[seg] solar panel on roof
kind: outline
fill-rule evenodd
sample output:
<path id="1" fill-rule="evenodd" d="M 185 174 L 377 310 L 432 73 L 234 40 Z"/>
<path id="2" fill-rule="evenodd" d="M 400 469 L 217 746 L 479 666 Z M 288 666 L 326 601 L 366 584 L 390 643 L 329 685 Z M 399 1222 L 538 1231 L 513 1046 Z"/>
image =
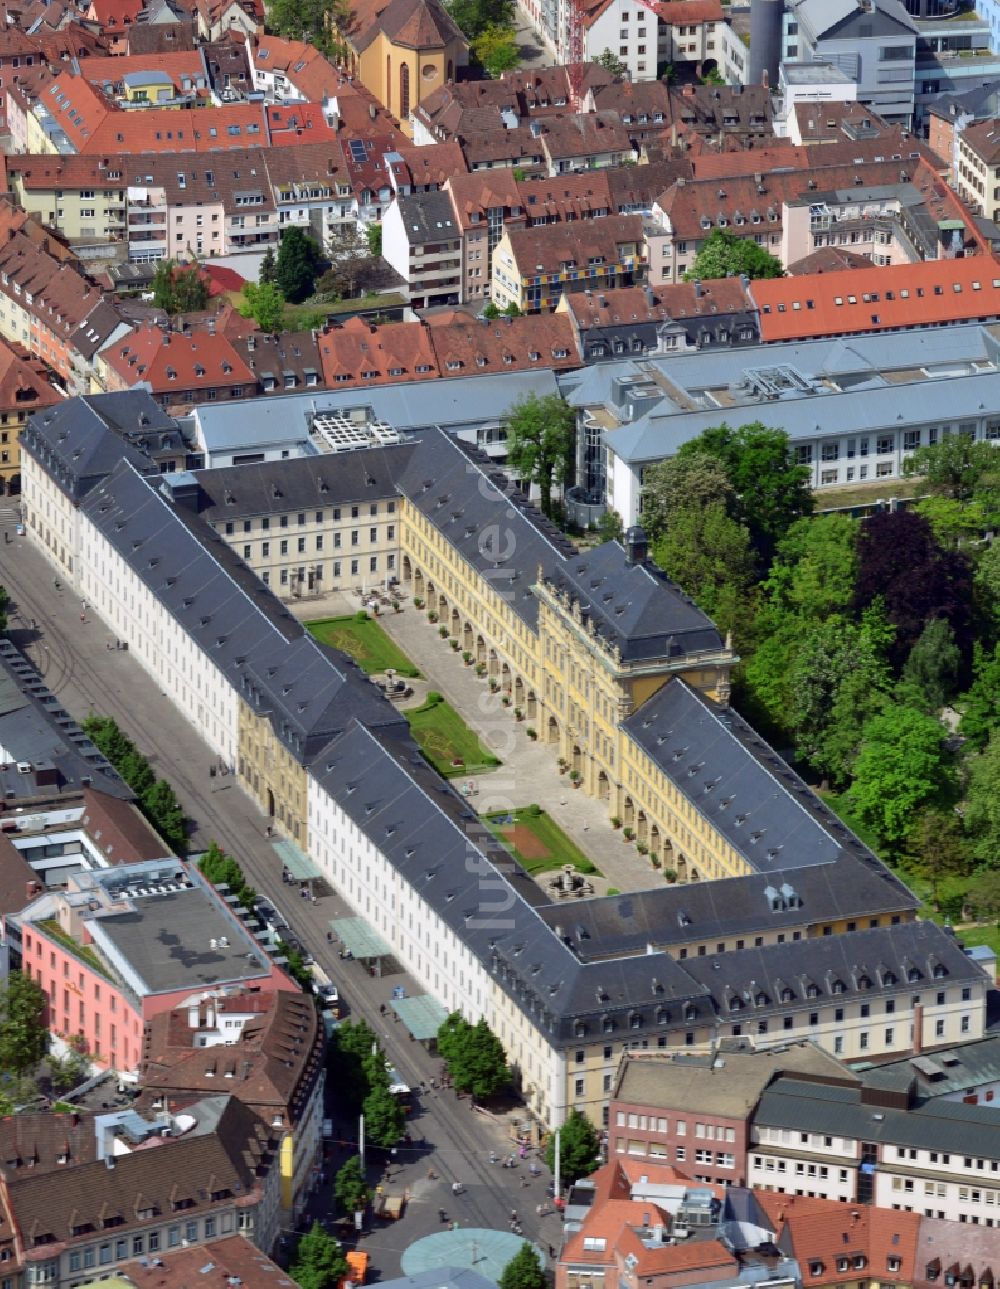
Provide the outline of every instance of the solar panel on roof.
<path id="1" fill-rule="evenodd" d="M 367 157 L 365 143 L 359 140 L 350 140 L 349 146 L 353 160 L 362 163 L 366 161 Z"/>

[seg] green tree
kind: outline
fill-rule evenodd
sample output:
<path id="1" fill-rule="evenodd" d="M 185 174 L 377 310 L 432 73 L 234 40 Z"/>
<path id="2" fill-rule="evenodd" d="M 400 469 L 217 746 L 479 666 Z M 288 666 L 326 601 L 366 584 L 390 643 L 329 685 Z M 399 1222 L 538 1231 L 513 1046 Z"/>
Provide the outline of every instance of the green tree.
<path id="1" fill-rule="evenodd" d="M 847 780 L 862 740 L 865 723 L 881 709 L 892 684 L 884 650 L 884 636 L 872 612 L 861 625 L 835 614 L 823 621 L 803 623 L 799 644 L 789 662 L 789 718 L 795 737 L 796 755 L 839 787 Z"/>
<path id="2" fill-rule="evenodd" d="M 909 654 L 903 669 L 902 678 L 914 687 L 921 697 L 922 704 L 928 712 L 937 713 L 956 693 L 961 662 L 961 657 L 952 627 L 941 618 L 934 618 L 928 622 Z"/>
<path id="3" fill-rule="evenodd" d="M 382 256 L 382 227 L 381 223 L 369 223 L 366 228 L 366 235 L 369 255 L 374 259 Z"/>
<path id="4" fill-rule="evenodd" d="M 144 792 L 141 800 L 143 811 L 164 840 L 170 845 L 176 854 L 183 855 L 187 845 L 187 836 L 185 816 L 172 787 L 166 780 L 158 779 Z"/>
<path id="5" fill-rule="evenodd" d="M 970 848 L 955 811 L 931 808 L 920 812 L 908 838 L 908 847 L 922 876 L 931 883 L 933 901 L 940 911 L 942 889 L 949 879 L 968 877 L 971 867 Z"/>
<path id="6" fill-rule="evenodd" d="M 438 1049 L 446 1063 L 455 1087 L 470 1094 L 477 1099 L 487 1099 L 506 1087 L 510 1079 L 505 1052 L 500 1041 L 482 1018 L 474 1025 L 465 1020 L 457 1011 L 447 1017 L 438 1031 Z"/>
<path id="7" fill-rule="evenodd" d="M 739 237 L 726 229 L 715 229 L 709 235 L 683 279 L 688 281 L 718 279 L 733 276 L 745 275 L 752 279 L 775 278 L 784 276 L 784 269 L 780 261 L 749 237 Z"/>
<path id="8" fill-rule="evenodd" d="M 857 521 L 845 515 L 828 514 L 802 518 L 793 522 L 780 540 L 763 588 L 770 604 L 783 612 L 791 612 L 810 621 L 821 621 L 831 614 L 847 612 L 852 605 L 857 568 Z"/>
<path id="9" fill-rule="evenodd" d="M 972 839 L 974 859 L 983 867 L 1000 869 L 1000 729 L 993 729 L 985 749 L 968 761 L 968 783 L 966 799 L 965 820 L 966 830 Z"/>
<path id="10" fill-rule="evenodd" d="M 326 242 L 325 251 L 329 266 L 320 280 L 319 287 L 322 292 L 337 298 L 350 298 L 356 295 L 366 270 L 370 269 L 375 257 L 368 234 L 360 230 L 355 223 L 345 223 L 334 226 Z"/>
<path id="11" fill-rule="evenodd" d="M 943 802 L 952 784 L 951 766 L 943 746 L 944 730 L 936 720 L 920 711 L 894 703 L 868 720 L 863 729 L 861 747 L 853 766 L 854 780 L 846 796 L 849 805 L 857 811 L 863 822 L 874 830 L 882 842 L 895 848 L 906 838 L 918 811 Z"/>
<path id="12" fill-rule="evenodd" d="M 359 1156 L 355 1155 L 347 1159 L 336 1174 L 334 1185 L 335 1198 L 342 1212 L 348 1215 L 363 1211 L 371 1198 L 371 1191 L 367 1184 Z"/>
<path id="13" fill-rule="evenodd" d="M 614 76 L 620 78 L 625 77 L 628 72 L 628 67 L 618 56 L 614 55 L 611 49 L 606 47 L 600 54 L 590 60 L 593 63 L 602 67 Z"/>
<path id="14" fill-rule="evenodd" d="M 993 920 L 1000 926 L 1000 868 L 996 869 L 985 869 L 975 874 L 967 890 L 967 902 L 976 917 L 982 920 Z"/>
<path id="15" fill-rule="evenodd" d="M 502 312 L 502 316 L 513 318 L 524 316 L 521 309 L 514 301 L 510 301 L 504 308 Z"/>
<path id="16" fill-rule="evenodd" d="M 776 546 L 796 520 L 813 512 L 813 501 L 808 468 L 794 464 L 788 436 L 784 431 L 753 422 L 734 430 L 725 424 L 707 429 L 681 446 L 678 457 L 709 454 L 722 463 L 738 500 L 737 518 L 747 525 L 763 567 L 768 566 Z"/>
<path id="17" fill-rule="evenodd" d="M 984 642 L 1000 640 L 1000 540 L 995 540 L 978 553 L 973 578 L 973 590 L 976 613 L 980 622 Z"/>
<path id="18" fill-rule="evenodd" d="M 276 259 L 273 247 L 269 245 L 266 250 L 261 262 L 258 275 L 258 280 L 261 285 L 268 284 L 273 284 L 275 280 L 276 264 Z"/>
<path id="19" fill-rule="evenodd" d="M 89 1056 L 84 1045 L 82 1050 L 71 1047 L 60 1057 L 54 1057 L 50 1054 L 47 1059 L 53 1091 L 59 1096 L 74 1090 L 90 1076 L 90 1063 Z"/>
<path id="20" fill-rule="evenodd" d="M 452 18 L 470 42 L 474 41 L 481 33 L 491 26 L 508 27 L 512 26 L 514 17 L 514 0 L 451 0 L 447 7 Z"/>
<path id="21" fill-rule="evenodd" d="M 257 284 L 246 282 L 243 289 L 243 296 L 250 313 L 262 331 L 270 333 L 279 333 L 283 328 L 285 300 L 279 287 L 273 281 Z"/>
<path id="22" fill-rule="evenodd" d="M 473 41 L 471 46 L 475 57 L 491 78 L 499 78 L 503 73 L 517 68 L 520 63 L 520 49 L 515 30 L 511 27 L 492 24 L 484 29 Z"/>
<path id="23" fill-rule="evenodd" d="M 379 1047 L 374 1033 L 365 1021 L 344 1021 L 331 1036 L 328 1048 L 327 1059 L 330 1083 L 337 1087 L 341 1105 L 345 1114 L 358 1115 L 370 1088 L 366 1066 L 373 1047 Z"/>
<path id="24" fill-rule="evenodd" d="M 0 991 L 0 1069 L 22 1076 L 37 1065 L 48 1052 L 49 1034 L 46 1022 L 48 998 L 41 986 L 29 976 L 17 971 L 11 971 Z"/>
<path id="25" fill-rule="evenodd" d="M 0 586 L 0 632 L 5 631 L 7 626 L 7 612 L 10 602 L 10 596 L 5 587 Z"/>
<path id="26" fill-rule="evenodd" d="M 312 293 L 320 263 L 320 253 L 316 242 L 297 226 L 290 226 L 284 231 L 278 251 L 275 268 L 275 283 L 285 299 L 293 303 L 300 303 Z"/>
<path id="27" fill-rule="evenodd" d="M 1000 643 L 989 653 L 978 643 L 974 651 L 973 671 L 974 677 L 971 688 L 956 702 L 962 713 L 960 733 L 979 749 L 985 746 L 991 730 L 1000 727 Z"/>
<path id="28" fill-rule="evenodd" d="M 205 852 L 198 861 L 198 867 L 208 881 L 216 886 L 227 885 L 232 893 L 237 894 L 246 886 L 246 879 L 240 866 L 234 858 L 223 851 L 216 841 L 211 840 Z"/>
<path id="29" fill-rule="evenodd" d="M 962 502 L 970 501 L 983 490 L 996 488 L 1000 477 L 1000 465 L 993 445 L 984 441 L 976 441 L 968 436 L 961 434 L 946 437 L 936 444 L 922 446 L 904 458 L 903 471 L 906 476 L 920 476 L 933 493 Z"/>
<path id="30" fill-rule="evenodd" d="M 346 0 L 269 0 L 266 16 L 267 29 L 276 34 L 312 45 L 326 57 L 342 54 L 345 48 L 341 33 L 350 21 L 350 8 Z"/>
<path id="31" fill-rule="evenodd" d="M 716 456 L 700 452 L 664 459 L 647 468 L 644 473 L 642 496 L 642 514 L 643 526 L 650 540 L 654 541 L 665 531 L 672 513 L 686 506 L 702 507 L 720 503 L 730 514 L 735 506 L 736 494 L 722 461 Z"/>
<path id="32" fill-rule="evenodd" d="M 576 1180 L 593 1172 L 600 1163 L 600 1141 L 596 1130 L 587 1117 L 573 1108 L 560 1130 L 560 1176 L 563 1184 L 572 1185 Z M 554 1132 L 549 1138 L 546 1148 L 546 1164 L 554 1172 L 556 1136 Z"/>
<path id="33" fill-rule="evenodd" d="M 914 507 L 915 511 L 926 519 L 930 524 L 934 537 L 941 546 L 955 548 L 963 543 L 976 538 L 986 526 L 982 506 L 976 501 L 959 501 L 941 494 L 920 499 Z"/>
<path id="34" fill-rule="evenodd" d="M 481 316 L 489 320 L 494 320 L 500 317 L 500 312 L 495 303 L 491 299 L 485 303 Z"/>
<path id="35" fill-rule="evenodd" d="M 547 1282 L 538 1253 L 532 1245 L 525 1241 L 515 1255 L 505 1266 L 498 1283 L 499 1289 L 545 1289 Z"/>
<path id="36" fill-rule="evenodd" d="M 325 1232 L 319 1222 L 315 1221 L 309 1231 L 300 1238 L 294 1257 L 289 1268 L 289 1276 L 303 1289 L 334 1289 L 338 1282 L 349 1274 L 349 1266 L 339 1243 Z"/>
<path id="37" fill-rule="evenodd" d="M 309 968 L 306 964 L 301 950 L 297 947 L 290 945 L 279 937 L 276 941 L 276 948 L 278 955 L 286 959 L 286 972 L 299 986 L 304 993 L 312 994 L 314 990 L 314 982 L 312 974 Z"/>
<path id="38" fill-rule="evenodd" d="M 755 580 L 755 560 L 748 528 L 728 515 L 722 503 L 704 505 L 686 504 L 670 513 L 665 529 L 653 548 L 654 559 L 712 619 L 723 633 L 732 632 L 740 637 L 749 636 Z"/>
<path id="39" fill-rule="evenodd" d="M 209 294 L 208 287 L 196 263 L 187 267 L 178 266 L 173 260 L 167 259 L 157 264 L 152 283 L 154 305 L 171 314 L 182 312 L 198 312 L 204 310 L 208 302 Z"/>
<path id="40" fill-rule="evenodd" d="M 567 484 L 572 478 L 575 437 L 575 412 L 558 394 L 539 396 L 532 393 L 516 402 L 508 417 L 507 461 L 518 478 L 539 486 L 541 512 L 548 517 L 552 515 L 552 491 L 555 486 Z"/>
<path id="41" fill-rule="evenodd" d="M 371 1088 L 364 1100 L 362 1110 L 365 1120 L 365 1132 L 368 1141 L 377 1146 L 388 1148 L 396 1144 L 403 1134 L 405 1126 L 405 1111 L 386 1086 L 376 1085 Z"/>
<path id="42" fill-rule="evenodd" d="M 621 516 L 615 509 L 606 509 L 597 522 L 596 528 L 602 542 L 613 541 L 622 541 L 624 536 L 624 524 Z"/>

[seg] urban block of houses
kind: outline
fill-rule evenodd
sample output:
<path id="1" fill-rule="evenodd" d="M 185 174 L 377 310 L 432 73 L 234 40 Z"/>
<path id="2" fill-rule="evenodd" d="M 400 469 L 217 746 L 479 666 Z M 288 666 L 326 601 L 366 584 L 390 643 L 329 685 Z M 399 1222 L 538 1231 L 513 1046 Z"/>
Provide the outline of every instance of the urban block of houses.
<path id="1" fill-rule="evenodd" d="M 280 1206 L 283 1223 L 296 1223 L 315 1181 L 315 1172 L 322 1156 L 325 1073 L 323 1024 L 312 997 L 300 993 L 247 991 L 195 996 L 187 1005 L 154 1015 L 145 1026 L 140 1074 L 140 1107 L 178 1112 L 225 1087 L 282 1138 L 277 1159 L 281 1180 Z"/>
<path id="2" fill-rule="evenodd" d="M 0 1256 L 10 1277 L 39 1276 L 56 1289 L 68 1289 L 105 1275 L 134 1259 L 155 1265 L 161 1252 L 196 1246 L 239 1232 L 261 1249 L 271 1249 L 280 1229 L 280 1181 L 274 1159 L 282 1135 L 222 1088 L 176 1115 L 164 1111 L 147 1119 L 132 1109 L 93 1114 L 21 1113 L 0 1123 L 0 1195 L 4 1205 L 0 1229 Z"/>
<path id="3" fill-rule="evenodd" d="M 605 363 L 559 377 L 564 396 L 581 411 L 582 427 L 578 473 L 628 524 L 641 520 L 642 472 L 655 461 L 674 455 L 681 443 L 722 420 L 734 426 L 756 421 L 786 430 L 796 461 L 811 468 L 810 485 L 818 491 L 900 478 L 907 453 L 955 433 L 990 442 L 1000 439 L 1000 406 L 992 389 L 997 360 L 995 337 L 988 326 L 955 323 L 949 326 L 873 333 L 854 349 L 837 338 L 748 346 L 735 355 L 727 349 Z M 798 278 L 787 282 L 794 301 Z M 846 275 L 837 272 L 828 279 L 834 285 Z M 669 390 L 660 384 L 669 371 Z"/>
<path id="4" fill-rule="evenodd" d="M 101 384 L 106 391 L 127 390 L 143 383 L 163 407 L 181 407 L 205 400 L 246 398 L 258 390 L 255 374 L 224 335 L 206 330 L 188 334 L 173 332 L 151 324 L 132 331 L 104 349 L 99 356 L 98 365 Z"/>
<path id="5" fill-rule="evenodd" d="M 63 466 L 80 432 L 71 403 L 31 422 L 23 442 L 27 527 L 54 564 L 198 726 L 279 832 L 304 851 L 440 1004 L 485 1017 L 505 1045 L 532 1111 L 545 1123 L 560 1122 L 574 1104 L 602 1121 L 621 1035 L 668 1049 L 701 1047 L 720 1031 L 766 1047 L 807 1037 L 844 1059 L 884 1057 L 982 1035 L 987 978 L 943 929 L 913 919 L 916 901 L 726 704 L 732 655 L 710 622 L 651 565 L 641 530 L 582 555 L 504 485 L 483 457 L 436 428 L 406 437 L 359 414 L 357 395 L 324 393 L 198 409 L 199 435 L 218 412 L 231 437 L 237 414 L 246 458 L 283 434 L 313 432 L 328 449 L 287 465 L 313 474 L 300 482 L 294 511 L 280 484 L 281 460 L 266 463 L 274 482 L 262 492 L 236 489 L 214 528 L 203 517 L 203 483 L 186 472 L 163 473 L 107 427 L 121 461 L 93 484 Z M 469 807 L 419 755 L 401 714 L 354 668 L 316 644 L 252 570 L 271 542 L 308 538 L 300 569 L 337 556 L 333 538 L 347 526 L 353 583 L 374 537 L 399 543 L 367 577 L 391 576 L 429 604 L 540 731 L 543 743 L 577 770 L 582 790 L 604 801 L 680 879 L 676 885 L 576 904 L 571 926 L 558 899 L 516 866 L 491 838 L 468 832 Z M 441 424 L 466 387 L 459 380 L 411 384 L 405 399 L 422 426 Z M 501 934 L 476 915 L 483 871 L 506 903 L 511 926 Z M 501 511 L 512 538 L 502 588 L 484 535 Z M 333 490 L 345 456 L 367 482 L 352 503 Z M 494 405 L 503 376 L 477 380 L 477 403 Z M 875 1002 L 895 1023 L 860 1023 Z M 697 786 L 718 767 L 717 794 Z M 309 536 L 324 536 L 323 552 L 308 551 Z M 533 374 L 511 373 L 519 394 Z M 606 972 L 608 955 L 617 961 L 613 989 Z M 399 403 L 399 389 L 369 394 Z"/>
<path id="6" fill-rule="evenodd" d="M 48 379 L 47 369 L 22 346 L 8 342 L 0 342 L 0 496 L 12 496 L 20 493 L 20 432 L 30 414 L 59 402 L 60 396 Z"/>
<path id="7" fill-rule="evenodd" d="M 152 1016 L 182 1005 L 193 992 L 254 988 L 260 990 L 298 989 L 198 872 L 169 857 L 70 873 L 62 887 L 49 887 L 7 920 L 8 936 L 25 974 L 30 974 L 49 995 L 48 1025 L 63 1040 L 81 1039 L 97 1065 L 133 1073 L 141 1063 L 143 1026 Z"/>
<path id="8" fill-rule="evenodd" d="M 637 215 L 618 215 L 567 225 L 543 225 L 532 228 L 505 228 L 493 254 L 492 265 L 491 300 L 500 310 L 514 305 L 522 311 L 554 310 L 564 293 L 598 288 L 628 286 L 641 281 L 645 275 L 646 260 L 643 238 L 643 219 Z"/>

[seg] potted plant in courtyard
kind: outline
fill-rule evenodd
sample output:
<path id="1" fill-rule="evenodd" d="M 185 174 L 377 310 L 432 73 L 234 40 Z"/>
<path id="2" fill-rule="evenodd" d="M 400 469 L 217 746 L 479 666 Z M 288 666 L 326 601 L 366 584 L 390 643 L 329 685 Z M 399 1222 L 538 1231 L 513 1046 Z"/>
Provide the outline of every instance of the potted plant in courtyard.
<path id="1" fill-rule="evenodd" d="M 622 820 L 620 816 L 615 815 L 611 817 L 610 822 L 614 829 L 619 829 L 622 824 Z"/>
<path id="2" fill-rule="evenodd" d="M 526 730 L 526 734 L 528 738 L 532 741 L 538 740 L 537 730 L 529 726 Z"/>
<path id="3" fill-rule="evenodd" d="M 564 758 L 560 757 L 557 762 L 560 774 L 566 774 L 569 767 L 568 761 Z"/>
<path id="4" fill-rule="evenodd" d="M 415 596 L 413 600 L 414 607 L 419 610 L 424 607 L 424 599 Z"/>
<path id="5" fill-rule="evenodd" d="M 569 776 L 574 788 L 579 788 L 581 782 L 582 776 L 580 771 L 576 769 L 569 770 Z"/>
<path id="6" fill-rule="evenodd" d="M 438 628 L 438 634 L 442 639 L 447 638 L 448 634 L 448 628 L 444 625 L 440 625 Z"/>
<path id="7" fill-rule="evenodd" d="M 501 700 L 503 707 L 510 707 L 512 700 L 510 694 L 503 694 Z"/>
<path id="8" fill-rule="evenodd" d="M 438 615 L 434 610 L 429 610 L 427 614 L 428 621 L 432 624 L 437 623 L 438 619 Z"/>
<path id="9" fill-rule="evenodd" d="M 523 710 L 519 707 L 515 707 L 514 712 L 515 720 L 520 722 L 524 720 L 524 715 Z"/>
<path id="10" fill-rule="evenodd" d="M 627 825 L 623 830 L 623 836 L 626 842 L 631 842 L 635 835 L 634 829 Z"/>

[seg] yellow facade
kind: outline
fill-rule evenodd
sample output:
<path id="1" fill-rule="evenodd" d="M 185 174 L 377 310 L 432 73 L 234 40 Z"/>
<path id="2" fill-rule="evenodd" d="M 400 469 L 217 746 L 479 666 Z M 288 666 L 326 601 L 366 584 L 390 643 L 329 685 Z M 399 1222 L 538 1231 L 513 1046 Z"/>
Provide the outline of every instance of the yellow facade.
<path id="1" fill-rule="evenodd" d="M 367 47 L 354 57 L 357 73 L 363 85 L 393 114 L 399 118 L 401 130 L 408 136 L 413 137 L 409 115 L 435 90 L 454 78 L 456 69 L 467 60 L 465 42 L 458 38 L 436 47 L 414 48 L 392 42 L 383 32 L 379 32 Z"/>
<path id="2" fill-rule="evenodd" d="M 71 243 L 86 240 L 108 241 L 124 239 L 126 227 L 126 195 L 124 189 L 70 189 L 53 185 L 50 189 L 26 188 L 20 174 L 15 172 L 11 176 L 11 185 L 19 205 L 45 225 L 56 230 Z"/>
<path id="3" fill-rule="evenodd" d="M 305 769 L 277 738 L 267 714 L 255 712 L 248 704 L 241 701 L 239 711 L 238 771 L 241 783 L 278 830 L 286 834 L 303 850 L 307 849 L 308 781 Z"/>

